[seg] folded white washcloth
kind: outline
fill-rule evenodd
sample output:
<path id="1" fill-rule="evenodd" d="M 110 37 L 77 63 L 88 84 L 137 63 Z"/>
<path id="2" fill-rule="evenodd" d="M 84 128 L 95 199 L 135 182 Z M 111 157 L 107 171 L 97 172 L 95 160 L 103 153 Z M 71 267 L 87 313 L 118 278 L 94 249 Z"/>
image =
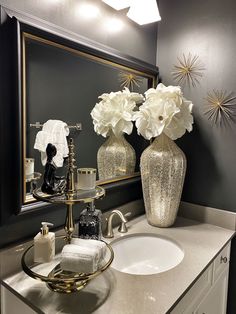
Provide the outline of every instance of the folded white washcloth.
<path id="1" fill-rule="evenodd" d="M 64 158 L 67 157 L 69 152 L 68 147 L 67 138 L 66 138 L 69 134 L 69 129 L 67 125 L 67 124 L 62 121 L 58 120 L 48 120 L 47 122 L 43 124 L 43 126 L 42 130 L 37 133 L 35 141 L 34 148 L 39 150 L 41 153 L 41 160 L 43 165 L 45 165 L 47 160 L 46 150 L 47 146 L 49 143 L 53 144 L 56 148 L 57 149 L 57 153 L 55 157 L 54 156 L 53 161 L 57 167 L 61 167 L 63 166 Z"/>
<path id="2" fill-rule="evenodd" d="M 69 244 L 64 246 L 61 255 L 61 260 L 60 264 L 62 270 L 80 273 L 92 273 L 96 271 L 98 267 L 99 259 L 98 249 L 90 247 L 85 247 L 73 244 Z"/>
<path id="3" fill-rule="evenodd" d="M 85 247 L 92 247 L 98 250 L 99 257 L 100 261 L 98 262 L 100 262 L 105 258 L 107 249 L 106 248 L 106 244 L 103 242 L 98 240 L 90 239 L 72 238 L 71 243 L 72 244 L 73 244 Z"/>

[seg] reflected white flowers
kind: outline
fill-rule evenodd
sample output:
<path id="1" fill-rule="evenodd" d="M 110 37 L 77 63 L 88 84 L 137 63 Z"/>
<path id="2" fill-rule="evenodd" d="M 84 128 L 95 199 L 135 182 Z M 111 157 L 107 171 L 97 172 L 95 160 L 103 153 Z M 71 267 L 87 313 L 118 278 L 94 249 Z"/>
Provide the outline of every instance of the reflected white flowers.
<path id="1" fill-rule="evenodd" d="M 107 93 L 102 94 L 98 99 L 103 99 L 98 103 L 97 103 L 91 112 L 92 120 L 93 118 L 94 129 L 96 133 L 101 135 L 106 138 L 111 130 L 117 137 L 123 133 L 131 134 L 133 128 L 134 110 L 137 103 L 143 102 L 143 97 L 141 94 L 130 92 L 128 88 L 126 88 L 122 91 Z"/>
<path id="2" fill-rule="evenodd" d="M 135 113 L 134 117 L 138 133 L 148 140 L 159 135 L 163 132 L 169 137 L 174 140 L 180 137 L 188 130 L 189 133 L 192 129 L 193 117 L 191 113 L 193 104 L 184 98 L 180 86 L 166 86 L 161 83 L 159 83 L 156 89 L 152 88 L 148 90 L 145 94 L 146 99 L 142 106 L 140 106 L 139 111 Z"/>

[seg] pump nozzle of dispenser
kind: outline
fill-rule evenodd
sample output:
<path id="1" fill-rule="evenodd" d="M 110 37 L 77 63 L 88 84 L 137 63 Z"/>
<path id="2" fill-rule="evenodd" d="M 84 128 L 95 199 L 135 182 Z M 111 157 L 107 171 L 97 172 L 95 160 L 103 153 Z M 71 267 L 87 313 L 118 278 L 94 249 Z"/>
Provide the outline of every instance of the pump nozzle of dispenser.
<path id="1" fill-rule="evenodd" d="M 49 227 L 51 227 L 54 225 L 52 223 L 46 222 L 41 222 L 42 227 L 41 230 L 42 235 L 47 235 L 49 232 Z"/>

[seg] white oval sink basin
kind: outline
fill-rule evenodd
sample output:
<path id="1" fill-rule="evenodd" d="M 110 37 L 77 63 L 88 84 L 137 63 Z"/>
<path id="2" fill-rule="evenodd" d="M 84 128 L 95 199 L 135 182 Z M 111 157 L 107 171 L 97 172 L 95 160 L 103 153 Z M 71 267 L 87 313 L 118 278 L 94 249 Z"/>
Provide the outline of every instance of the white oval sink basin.
<path id="1" fill-rule="evenodd" d="M 135 234 L 122 237 L 112 242 L 111 244 L 114 251 L 114 259 L 111 265 L 112 268 L 125 273 L 139 275 L 148 275 L 160 273 L 171 269 L 178 265 L 182 260 L 184 256 L 184 253 L 177 243 L 168 238 L 153 234 Z"/>

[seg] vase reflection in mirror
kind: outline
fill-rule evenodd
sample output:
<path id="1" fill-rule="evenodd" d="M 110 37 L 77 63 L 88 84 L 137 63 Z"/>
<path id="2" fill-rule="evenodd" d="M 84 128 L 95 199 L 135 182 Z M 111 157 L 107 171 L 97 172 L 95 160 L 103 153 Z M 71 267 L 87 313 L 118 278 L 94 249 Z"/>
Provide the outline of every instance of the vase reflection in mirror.
<path id="1" fill-rule="evenodd" d="M 116 136 L 111 130 L 110 135 L 106 141 L 102 144 L 98 151 L 97 156 L 98 171 L 100 180 L 104 179 L 133 174 L 135 170 L 136 158 L 135 151 L 125 138 L 123 133 L 118 136 Z"/>
<path id="2" fill-rule="evenodd" d="M 135 169 L 136 159 L 135 152 L 132 146 L 127 141 L 124 136 L 124 132 L 129 136 L 132 132 L 136 104 L 143 102 L 143 96 L 137 93 L 131 92 L 126 87 L 121 91 L 105 93 L 98 97 L 101 101 L 96 104 L 91 112 L 91 116 L 93 120 L 94 129 L 97 134 L 108 138 L 99 149 L 97 155 L 98 172 L 100 180 L 109 179 L 120 176 L 129 175 L 133 174 Z"/>
<path id="3" fill-rule="evenodd" d="M 141 164 L 140 162 L 142 180 L 143 196 L 145 205 L 147 221 L 152 225 L 160 227 L 168 227 L 174 224 L 177 214 L 182 192 L 186 169 L 186 159 L 184 154 L 180 148 L 167 136 L 161 133 L 143 153 L 141 157 Z"/>

